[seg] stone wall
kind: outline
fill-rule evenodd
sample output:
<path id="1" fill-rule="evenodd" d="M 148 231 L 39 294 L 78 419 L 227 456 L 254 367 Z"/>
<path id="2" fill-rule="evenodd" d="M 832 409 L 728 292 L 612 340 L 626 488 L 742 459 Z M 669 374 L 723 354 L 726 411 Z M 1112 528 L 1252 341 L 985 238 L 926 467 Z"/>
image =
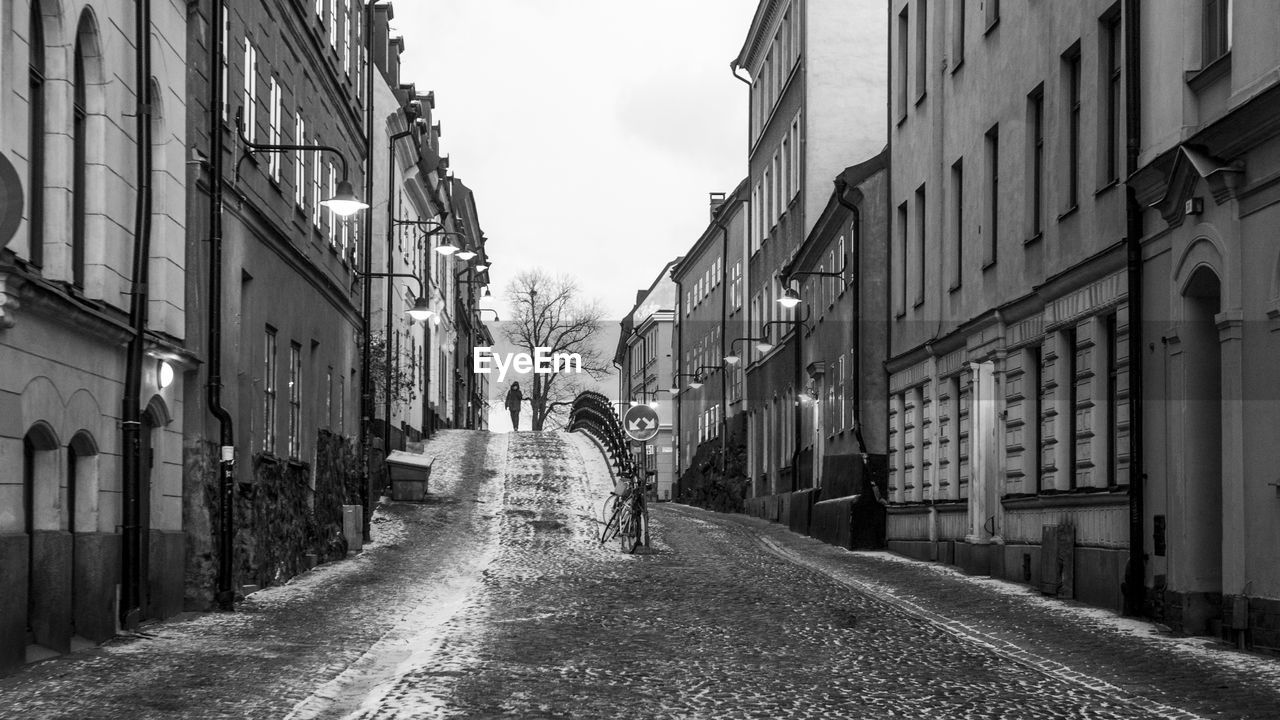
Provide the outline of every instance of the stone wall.
<path id="1" fill-rule="evenodd" d="M 714 511 L 741 513 L 744 508 L 744 501 L 750 492 L 749 481 L 746 475 L 747 449 L 737 436 L 731 436 L 727 447 L 728 453 L 725 464 L 725 472 L 721 473 L 721 443 L 718 438 L 706 441 L 698 447 L 689 468 L 680 476 L 676 501 Z"/>
<path id="2" fill-rule="evenodd" d="M 358 454 L 354 443 L 322 429 L 318 434 L 315 466 L 258 455 L 253 458 L 253 483 L 237 483 L 235 501 L 234 586 L 255 585 L 262 587 L 281 583 L 319 563 L 346 556 L 347 545 L 342 533 L 342 505 L 359 503 Z M 185 608 L 205 611 L 213 606 L 216 590 L 218 560 L 217 539 L 221 523 L 218 506 L 216 448 L 211 442 L 189 442 L 185 450 L 184 525 L 187 531 Z"/>

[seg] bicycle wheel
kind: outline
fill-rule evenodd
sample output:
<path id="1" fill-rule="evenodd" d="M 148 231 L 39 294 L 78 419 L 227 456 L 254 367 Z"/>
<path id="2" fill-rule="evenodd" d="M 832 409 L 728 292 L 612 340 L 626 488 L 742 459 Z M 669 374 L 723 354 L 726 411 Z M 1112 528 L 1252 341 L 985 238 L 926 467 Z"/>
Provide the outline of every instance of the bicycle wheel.
<path id="1" fill-rule="evenodd" d="M 634 499 L 625 504 L 622 514 L 621 528 L 619 534 L 621 548 L 623 552 L 630 554 L 636 550 L 643 538 L 642 516 L 641 509 Z"/>
<path id="2" fill-rule="evenodd" d="M 600 544 L 603 545 L 616 537 L 620 530 L 620 523 L 624 504 L 620 502 L 618 496 L 611 496 L 611 501 L 605 505 L 605 512 L 609 517 L 604 523 L 600 537 Z"/>

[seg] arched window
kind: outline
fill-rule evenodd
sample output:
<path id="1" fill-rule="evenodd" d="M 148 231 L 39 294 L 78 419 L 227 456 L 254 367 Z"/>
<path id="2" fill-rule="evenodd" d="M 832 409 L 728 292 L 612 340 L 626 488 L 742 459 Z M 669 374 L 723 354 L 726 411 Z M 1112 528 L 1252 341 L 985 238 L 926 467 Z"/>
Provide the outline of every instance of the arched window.
<path id="1" fill-rule="evenodd" d="M 87 127 L 85 56 L 86 35 L 92 32 L 91 18 L 87 13 L 82 17 L 78 28 L 74 52 L 72 141 L 73 145 L 72 186 L 72 235 L 71 239 L 72 269 L 72 279 L 75 287 L 83 289 L 85 284 L 85 240 L 87 185 L 86 179 L 87 151 Z"/>
<path id="2" fill-rule="evenodd" d="M 29 219 L 28 228 L 28 259 L 36 267 L 43 267 L 43 199 L 45 154 L 44 150 L 45 134 L 44 126 L 45 100 L 45 49 L 42 8 L 40 0 L 33 0 L 30 8 L 29 49 L 29 125 L 28 184 Z"/>

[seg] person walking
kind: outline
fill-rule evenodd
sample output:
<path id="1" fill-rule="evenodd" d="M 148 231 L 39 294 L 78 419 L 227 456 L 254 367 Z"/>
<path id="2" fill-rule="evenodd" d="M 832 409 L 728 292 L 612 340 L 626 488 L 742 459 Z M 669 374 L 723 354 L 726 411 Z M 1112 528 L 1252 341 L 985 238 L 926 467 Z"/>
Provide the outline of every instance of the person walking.
<path id="1" fill-rule="evenodd" d="M 518 382 L 514 382 L 506 396 L 505 403 L 505 407 L 509 410 L 510 414 L 513 432 L 519 432 L 519 419 L 521 408 L 521 404 L 524 398 Z"/>

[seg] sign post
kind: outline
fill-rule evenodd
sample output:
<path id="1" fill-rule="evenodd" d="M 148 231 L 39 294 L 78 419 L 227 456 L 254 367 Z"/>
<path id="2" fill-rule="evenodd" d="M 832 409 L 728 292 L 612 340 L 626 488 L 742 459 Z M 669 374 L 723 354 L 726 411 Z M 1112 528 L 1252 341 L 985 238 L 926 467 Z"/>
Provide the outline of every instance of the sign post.
<path id="1" fill-rule="evenodd" d="M 642 475 L 641 480 L 642 484 L 641 492 L 646 494 L 648 481 L 648 442 L 657 436 L 660 426 L 659 418 L 656 410 L 648 405 L 641 404 L 630 407 L 624 415 L 623 424 L 625 432 L 634 440 L 640 443 L 640 464 Z M 644 507 L 645 523 L 645 535 L 643 542 L 645 546 L 649 546 L 648 520 L 647 502 Z"/>

